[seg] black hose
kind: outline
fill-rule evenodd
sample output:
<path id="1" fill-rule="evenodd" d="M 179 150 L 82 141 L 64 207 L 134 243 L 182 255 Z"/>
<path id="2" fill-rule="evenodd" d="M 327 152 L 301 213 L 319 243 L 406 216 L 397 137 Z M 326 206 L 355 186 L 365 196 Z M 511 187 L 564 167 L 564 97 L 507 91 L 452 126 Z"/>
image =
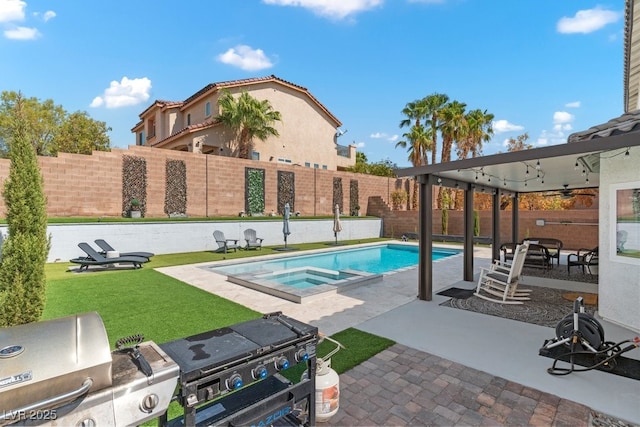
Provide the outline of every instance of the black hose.
<path id="1" fill-rule="evenodd" d="M 637 347 L 637 343 L 632 344 L 613 353 L 609 356 L 597 363 L 591 366 L 583 368 L 575 368 L 574 357 L 576 355 L 592 355 L 595 357 L 601 354 L 605 354 L 613 348 L 619 347 L 623 344 L 631 342 L 633 340 L 624 340 L 616 344 L 605 343 L 606 347 L 596 352 L 584 351 L 574 351 L 576 343 L 572 342 L 570 352 L 563 354 L 555 358 L 551 368 L 546 369 L 549 374 L 558 376 L 567 375 L 573 372 L 583 372 L 595 369 L 606 364 L 620 355 Z M 557 362 L 562 361 L 561 358 L 566 357 L 569 356 L 571 367 L 569 368 L 560 368 L 556 366 Z"/>

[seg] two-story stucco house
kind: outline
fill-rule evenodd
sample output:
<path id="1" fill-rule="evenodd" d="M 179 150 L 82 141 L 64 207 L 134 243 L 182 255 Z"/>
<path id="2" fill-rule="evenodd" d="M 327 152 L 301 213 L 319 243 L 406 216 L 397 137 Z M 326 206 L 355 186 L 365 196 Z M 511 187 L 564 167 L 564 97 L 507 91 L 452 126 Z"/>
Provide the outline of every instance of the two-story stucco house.
<path id="1" fill-rule="evenodd" d="M 355 165 L 356 149 L 354 145 L 342 146 L 338 144 L 340 121 L 305 88 L 273 76 L 230 81 L 209 84 L 183 101 L 166 101 L 156 100 L 139 115 L 140 121 L 131 129 L 136 136 L 136 144 L 150 147 L 233 157 L 237 155 L 229 130 L 216 120 L 219 113 L 218 99 L 225 90 L 236 96 L 244 92 L 259 100 L 268 100 L 274 110 L 280 112 L 282 120 L 273 124 L 280 135 L 263 141 L 256 140 L 251 155 L 252 160 L 284 163 L 319 169 L 336 170 Z"/>

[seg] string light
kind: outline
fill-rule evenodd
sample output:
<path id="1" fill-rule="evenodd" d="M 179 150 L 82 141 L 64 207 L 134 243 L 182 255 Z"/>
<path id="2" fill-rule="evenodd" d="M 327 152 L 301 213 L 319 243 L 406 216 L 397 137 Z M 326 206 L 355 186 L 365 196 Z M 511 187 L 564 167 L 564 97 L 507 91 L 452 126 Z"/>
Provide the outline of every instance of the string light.
<path id="1" fill-rule="evenodd" d="M 574 170 L 578 170 L 579 166 L 579 164 L 577 160 L 576 161 L 574 166 Z"/>
<path id="2" fill-rule="evenodd" d="M 625 152 L 625 158 L 629 156 L 630 155 L 629 148 L 627 148 Z"/>
<path id="3" fill-rule="evenodd" d="M 541 168 L 540 162 L 538 159 L 536 165 L 536 170 L 540 170 Z"/>

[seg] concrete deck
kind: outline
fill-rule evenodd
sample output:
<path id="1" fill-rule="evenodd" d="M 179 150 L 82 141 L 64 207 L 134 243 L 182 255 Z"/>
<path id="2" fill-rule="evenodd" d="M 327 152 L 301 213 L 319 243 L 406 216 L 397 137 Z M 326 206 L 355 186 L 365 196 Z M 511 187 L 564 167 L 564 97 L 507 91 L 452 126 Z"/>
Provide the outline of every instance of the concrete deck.
<path id="1" fill-rule="evenodd" d="M 327 335 L 352 327 L 394 340 L 399 343 L 373 360 L 368 367 L 377 372 L 383 383 L 390 383 L 390 378 L 400 381 L 398 369 L 408 374 L 409 369 L 397 367 L 404 364 L 411 365 L 411 372 L 422 369 L 423 374 L 435 366 L 446 367 L 445 380 L 437 378 L 434 383 L 466 383 L 469 377 L 484 378 L 482 387 L 491 387 L 494 391 L 485 393 L 480 388 L 478 396 L 493 396 L 496 386 L 523 399 L 535 399 L 536 405 L 556 414 L 547 422 L 532 412 L 523 424 L 582 424 L 590 409 L 640 426 L 640 382 L 595 370 L 558 377 L 546 373 L 553 360 L 537 355 L 545 340 L 555 337 L 555 329 L 439 306 L 447 298 L 435 295 L 431 302 L 417 300 L 417 268 L 412 268 L 385 276 L 382 281 L 302 304 L 297 304 L 226 282 L 225 278 L 202 268 L 213 263 L 205 263 L 157 269 L 163 273 L 263 313 L 280 311 L 289 316 L 314 325 Z M 477 399 L 471 399 L 466 407 L 455 401 L 441 405 L 437 392 L 429 399 L 416 397 L 406 402 L 399 400 L 388 409 L 384 403 L 377 408 L 389 416 L 384 420 L 369 418 L 375 411 L 360 411 L 362 394 L 350 391 L 349 387 L 364 388 L 359 382 L 367 366 L 361 366 L 340 376 L 345 386 L 339 414 L 329 424 L 352 425 L 390 424 L 481 425 L 501 420 L 506 424 L 513 424 L 526 418 L 517 408 L 508 408 L 516 418 L 505 416 L 505 405 L 483 406 L 485 413 L 479 412 Z M 452 286 L 474 288 L 476 283 L 461 282 L 463 263 L 461 254 L 434 263 L 434 293 Z M 632 338 L 639 334 L 602 320 L 606 340 L 615 342 Z M 545 280 L 544 285 L 588 292 L 597 292 L 597 285 L 574 282 Z M 490 249 L 475 249 L 475 270 L 490 263 Z M 384 401 L 383 394 L 394 393 L 378 384 L 379 402 Z M 640 348 L 628 352 L 624 356 L 640 359 Z M 535 278 L 525 278 L 524 284 L 535 285 L 542 282 Z M 486 417 L 486 411 L 500 412 L 500 417 Z M 414 388 L 417 397 L 422 388 Z"/>

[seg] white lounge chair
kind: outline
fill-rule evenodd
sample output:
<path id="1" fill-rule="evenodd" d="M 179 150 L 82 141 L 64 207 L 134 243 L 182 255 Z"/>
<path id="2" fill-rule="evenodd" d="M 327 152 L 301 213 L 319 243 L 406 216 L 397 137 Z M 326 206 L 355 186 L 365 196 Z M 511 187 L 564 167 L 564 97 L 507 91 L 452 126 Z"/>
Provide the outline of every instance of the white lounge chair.
<path id="1" fill-rule="evenodd" d="M 513 261 L 509 264 L 495 261 L 490 268 L 481 268 L 480 276 L 478 282 L 474 295 L 487 300 L 505 304 L 523 304 L 523 301 L 530 300 L 529 295 L 531 290 L 522 289 L 518 290 L 518 286 L 528 248 L 528 243 L 524 243 L 516 246 L 513 256 Z"/>

